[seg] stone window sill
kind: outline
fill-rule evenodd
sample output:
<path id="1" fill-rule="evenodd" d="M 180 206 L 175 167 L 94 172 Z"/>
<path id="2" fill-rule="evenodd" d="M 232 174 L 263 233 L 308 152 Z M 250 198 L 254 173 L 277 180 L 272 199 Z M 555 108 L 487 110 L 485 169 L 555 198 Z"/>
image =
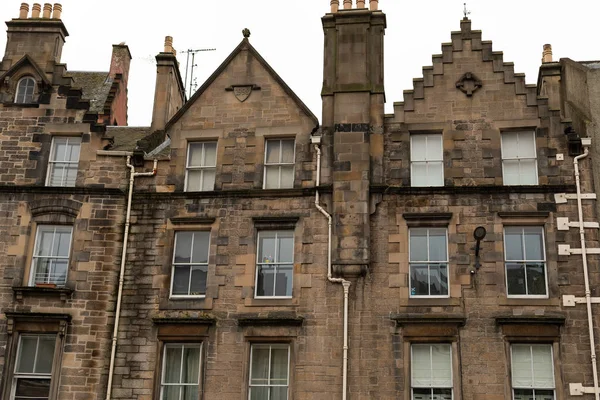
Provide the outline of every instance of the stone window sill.
<path id="1" fill-rule="evenodd" d="M 53 287 L 31 286 L 22 286 L 20 287 L 12 287 L 13 291 L 17 300 L 22 300 L 26 296 L 55 296 L 60 297 L 61 301 L 65 301 L 70 297 L 74 290 L 64 287 Z"/>

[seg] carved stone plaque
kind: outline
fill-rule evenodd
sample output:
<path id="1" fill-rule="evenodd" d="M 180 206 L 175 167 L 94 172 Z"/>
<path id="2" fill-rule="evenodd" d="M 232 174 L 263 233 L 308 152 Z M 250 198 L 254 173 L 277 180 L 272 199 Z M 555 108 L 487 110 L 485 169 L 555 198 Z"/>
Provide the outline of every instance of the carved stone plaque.
<path id="1" fill-rule="evenodd" d="M 233 89 L 235 97 L 241 102 L 243 102 L 248 99 L 251 94 L 253 87 L 250 85 L 246 86 L 235 86 Z"/>
<path id="2" fill-rule="evenodd" d="M 468 73 L 463 74 L 460 79 L 456 83 L 456 87 L 459 89 L 469 97 L 482 86 L 482 82 L 471 72 L 466 72 Z"/>

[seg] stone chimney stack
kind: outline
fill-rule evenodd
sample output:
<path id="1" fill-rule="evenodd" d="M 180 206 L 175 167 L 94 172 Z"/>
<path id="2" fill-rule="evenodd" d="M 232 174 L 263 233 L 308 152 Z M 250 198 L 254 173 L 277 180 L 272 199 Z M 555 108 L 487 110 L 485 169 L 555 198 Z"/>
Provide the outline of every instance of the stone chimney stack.
<path id="1" fill-rule="evenodd" d="M 165 129 L 166 124 L 183 105 L 185 101 L 185 90 L 179 69 L 179 65 L 177 61 L 175 49 L 173 47 L 173 37 L 167 36 L 164 43 L 164 51 L 160 53 L 156 56 L 157 64 L 157 72 L 154 101 L 152 120 L 151 126 L 153 131 Z"/>
<path id="2" fill-rule="evenodd" d="M 22 3 L 19 12 L 19 17 L 6 22 L 7 28 L 7 40 L 5 53 L 0 64 L 0 73 L 6 71 L 26 55 L 32 59 L 47 76 L 48 80 L 53 81 L 55 66 L 60 63 L 63 48 L 68 32 L 60 19 L 61 7 L 59 3 L 54 6 L 54 18 L 51 18 L 53 8 L 50 3 L 44 4 L 43 15 L 40 15 L 43 7 L 38 3 L 33 4 L 30 18 L 28 18 L 29 8 L 28 3 Z"/>
<path id="3" fill-rule="evenodd" d="M 28 19 L 29 7 L 28 3 L 22 3 L 20 8 L 19 19 Z"/>
<path id="4" fill-rule="evenodd" d="M 325 183 L 333 184 L 332 208 L 334 236 L 333 243 L 333 269 L 336 274 L 348 277 L 362 275 L 368 270 L 370 262 L 370 183 L 383 183 L 383 148 L 384 92 L 383 69 L 384 33 L 386 26 L 386 15 L 380 11 L 363 8 L 351 9 L 352 0 L 344 0 L 344 11 L 326 14 L 322 19 L 325 38 L 323 87 L 322 92 L 323 111 L 322 122 L 324 142 L 331 143 L 333 150 L 323 162 L 331 167 L 331 177 L 324 178 Z M 371 2 L 371 8 L 376 7 L 377 2 Z"/>
<path id="5" fill-rule="evenodd" d="M 55 3 L 54 5 L 52 18 L 55 19 L 61 19 L 62 9 L 62 5 L 58 3 Z"/>
<path id="6" fill-rule="evenodd" d="M 45 19 L 49 19 L 51 17 L 52 9 L 52 4 L 49 3 L 45 3 L 43 9 L 43 13 L 42 17 Z"/>
<path id="7" fill-rule="evenodd" d="M 548 63 L 553 62 L 553 59 L 552 48 L 551 44 L 545 44 L 543 47 L 543 52 L 542 63 Z"/>

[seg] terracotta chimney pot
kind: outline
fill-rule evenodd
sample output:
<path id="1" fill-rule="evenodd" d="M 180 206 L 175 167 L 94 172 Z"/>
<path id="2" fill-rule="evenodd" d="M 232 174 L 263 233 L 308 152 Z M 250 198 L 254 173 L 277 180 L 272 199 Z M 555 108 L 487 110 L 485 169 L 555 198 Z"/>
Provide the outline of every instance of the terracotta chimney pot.
<path id="1" fill-rule="evenodd" d="M 357 0 L 357 8 L 362 9 L 360 8 L 365 8 L 365 0 Z"/>
<path id="2" fill-rule="evenodd" d="M 378 0 L 370 0 L 370 9 L 371 11 L 375 11 L 378 10 Z"/>
<path id="3" fill-rule="evenodd" d="M 330 4 L 331 6 L 331 13 L 337 13 L 339 9 L 339 0 L 331 0 Z"/>
<path id="4" fill-rule="evenodd" d="M 352 7 L 352 0 L 344 0 L 343 5 L 344 3 L 344 9 L 351 9 Z"/>
<path id="5" fill-rule="evenodd" d="M 59 3 L 55 3 L 54 5 L 52 18 L 55 19 L 61 19 L 62 9 L 62 5 Z"/>
<path id="6" fill-rule="evenodd" d="M 29 4 L 27 3 L 22 3 L 20 7 L 19 19 L 27 19 L 29 10 Z"/>
<path id="7" fill-rule="evenodd" d="M 35 19 L 40 18 L 41 6 L 39 3 L 34 3 L 32 8 L 32 12 L 31 17 Z"/>
<path id="8" fill-rule="evenodd" d="M 165 37 L 164 46 L 164 52 L 167 53 L 173 53 L 173 37 L 169 36 L 167 36 Z"/>
<path id="9" fill-rule="evenodd" d="M 45 19 L 49 19 L 51 15 L 52 11 L 52 4 L 49 3 L 45 3 L 43 9 L 43 18 Z"/>
<path id="10" fill-rule="evenodd" d="M 553 62 L 553 59 L 552 48 L 551 44 L 545 44 L 543 47 L 543 52 L 542 63 L 546 63 Z"/>

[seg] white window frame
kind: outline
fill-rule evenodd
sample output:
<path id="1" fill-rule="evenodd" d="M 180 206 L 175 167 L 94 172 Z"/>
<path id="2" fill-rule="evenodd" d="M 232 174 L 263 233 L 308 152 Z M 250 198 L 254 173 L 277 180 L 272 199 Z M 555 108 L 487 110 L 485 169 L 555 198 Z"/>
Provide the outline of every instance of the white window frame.
<path id="1" fill-rule="evenodd" d="M 202 393 L 202 384 L 201 380 L 203 357 L 203 342 L 199 343 L 165 343 L 163 346 L 163 350 L 160 389 L 160 399 L 162 399 L 165 386 L 175 386 L 179 387 L 188 386 L 198 386 L 198 393 Z M 181 383 L 182 379 L 184 358 L 183 355 L 185 348 L 199 348 L 199 356 L 198 377 L 196 383 Z M 176 348 L 181 347 L 181 355 L 180 376 L 179 383 L 164 383 L 166 373 L 167 351 L 168 348 Z M 180 390 L 180 395 L 178 400 L 183 400 Z"/>
<path id="2" fill-rule="evenodd" d="M 409 274 L 408 278 L 409 288 L 409 294 L 410 298 L 450 298 L 450 269 L 448 251 L 448 229 L 440 227 L 418 227 L 409 229 Z M 430 264 L 445 264 L 447 272 L 447 281 L 448 295 L 412 295 L 412 281 L 411 277 L 412 273 L 412 264 L 428 264 L 428 279 L 431 279 L 430 268 Z M 411 232 L 419 230 L 427 230 L 427 254 L 429 259 L 430 246 L 429 241 L 429 235 L 430 229 L 445 229 L 446 253 L 446 257 L 445 261 L 415 261 L 411 260 L 410 250 L 411 248 Z M 429 292 L 431 285 L 429 285 Z"/>
<path id="3" fill-rule="evenodd" d="M 18 81 L 16 88 L 15 98 L 14 102 L 17 104 L 29 104 L 33 103 L 33 99 L 35 92 L 35 88 L 36 84 L 35 79 L 31 76 L 25 76 Z M 25 86 L 24 88 L 25 92 L 20 94 L 21 87 L 23 83 Z M 33 84 L 30 86 L 28 85 L 27 81 L 31 81 Z M 30 93 L 27 92 L 30 90 Z"/>
<path id="4" fill-rule="evenodd" d="M 80 155 L 81 155 L 81 137 L 73 136 L 53 136 L 52 141 L 48 163 L 47 173 L 46 180 L 46 186 L 61 187 L 67 187 L 65 186 L 74 187 L 76 184 L 76 179 L 72 185 L 66 185 L 65 173 L 66 169 L 63 169 L 63 174 L 59 185 L 51 185 L 51 177 L 53 171 L 57 165 L 70 166 L 74 165 L 78 167 Z M 57 140 L 65 140 L 66 146 L 74 146 L 77 144 L 79 147 L 79 152 L 78 157 L 76 161 L 72 160 L 52 160 Z"/>
<path id="5" fill-rule="evenodd" d="M 257 387 L 265 387 L 269 388 L 274 387 L 287 387 L 287 397 L 289 400 L 290 374 L 290 369 L 291 349 L 289 344 L 265 343 L 256 343 L 251 345 L 250 353 L 249 376 L 248 380 L 249 384 L 248 395 L 248 399 L 251 400 L 251 396 L 252 388 Z M 273 348 L 282 349 L 287 349 L 288 358 L 287 367 L 287 385 L 279 385 L 271 384 L 271 362 L 272 356 L 271 356 Z M 266 348 L 269 347 L 269 358 L 268 362 L 269 364 L 268 381 L 267 385 L 252 384 L 253 371 L 252 370 L 254 350 L 256 348 Z M 266 400 L 270 400 L 270 391 L 267 391 L 268 396 Z"/>
<path id="6" fill-rule="evenodd" d="M 11 385 L 10 399 L 14 400 L 16 395 L 17 383 L 19 379 L 32 379 L 46 380 L 50 381 L 49 394 L 48 400 L 52 397 L 52 381 L 54 365 L 54 360 L 56 353 L 56 346 L 55 346 L 53 355 L 52 366 L 50 373 L 19 373 L 17 369 L 20 363 L 20 359 L 22 348 L 22 338 L 33 337 L 37 338 L 36 350 L 34 358 L 34 372 L 38 359 L 39 342 L 41 337 L 53 338 L 56 342 L 56 335 L 50 334 L 38 334 L 32 333 L 30 334 L 20 334 L 18 337 L 18 342 L 16 356 L 13 368 L 12 387 Z"/>
<path id="7" fill-rule="evenodd" d="M 294 260 L 295 256 L 294 250 L 295 242 L 295 237 L 294 230 L 290 229 L 283 229 L 279 230 L 271 230 L 259 231 L 257 237 L 256 267 L 255 276 L 255 284 L 254 297 L 257 299 L 289 299 L 293 297 Z M 258 273 L 260 266 L 273 264 L 278 266 L 285 265 L 291 267 L 292 284 L 291 282 L 292 292 L 287 296 L 258 296 Z M 282 232 L 290 232 L 292 235 L 292 261 L 288 262 L 278 262 L 266 263 L 258 261 L 261 253 L 260 248 L 260 238 L 261 234 L 268 233 L 274 232 L 276 236 L 276 242 L 275 249 L 276 253 L 274 258 L 279 261 L 278 246 L 277 244 L 278 240 L 277 235 Z M 273 287 L 273 293 L 275 293 L 277 280 L 274 277 Z M 273 276 L 276 277 L 277 268 L 276 268 Z"/>
<path id="8" fill-rule="evenodd" d="M 452 400 L 454 399 L 454 383 L 453 360 L 453 351 L 451 343 L 412 343 L 410 347 L 411 357 L 410 364 L 411 368 L 411 377 L 410 390 L 411 400 L 414 399 L 414 389 L 431 389 L 432 397 L 433 400 L 433 389 L 451 389 L 451 396 Z M 452 386 L 433 386 L 431 385 L 426 387 L 422 386 L 415 386 L 413 382 L 414 376 L 415 365 L 414 354 L 414 346 L 429 346 L 432 370 L 433 370 L 432 350 L 432 346 L 447 346 L 450 351 L 450 381 L 452 382 Z"/>
<path id="9" fill-rule="evenodd" d="M 410 153 L 411 175 L 411 187 L 440 187 L 444 186 L 444 161 L 443 154 L 444 150 L 443 145 L 443 133 L 415 133 L 410 135 Z M 414 138 L 417 137 L 425 137 L 426 141 L 425 147 L 427 153 L 428 141 L 434 139 L 437 141 L 441 142 L 441 153 L 438 158 L 417 160 L 414 157 Z M 428 165 L 431 164 L 437 164 L 441 165 L 441 183 L 433 185 L 426 181 L 427 184 L 419 184 L 419 182 L 415 182 L 413 167 L 417 164 L 425 164 L 427 167 L 427 181 L 430 177 Z"/>
<path id="10" fill-rule="evenodd" d="M 293 188 L 295 179 L 296 143 L 295 138 L 287 138 L 273 138 L 265 140 L 264 160 L 263 183 L 263 189 L 274 189 Z M 267 163 L 267 151 L 269 143 L 277 142 L 279 140 L 280 147 L 279 158 L 279 162 L 275 163 Z M 282 154 L 283 156 L 282 147 L 282 141 L 292 141 L 293 143 L 294 154 L 293 155 L 293 161 L 286 163 L 282 161 Z M 273 169 L 277 168 L 279 172 L 278 184 L 277 187 L 267 188 L 267 170 L 272 168 Z M 282 178 L 281 169 L 286 166 L 292 166 L 292 180 L 289 184 L 289 186 L 282 186 Z"/>
<path id="11" fill-rule="evenodd" d="M 36 232 L 35 241 L 30 271 L 29 286 L 36 286 L 36 284 L 56 284 L 56 286 L 62 287 L 66 284 L 68 277 L 70 258 L 73 239 L 73 226 L 57 225 L 38 225 L 36 228 Z M 57 229 L 63 229 L 68 228 L 70 232 L 70 236 L 68 254 L 67 256 L 57 256 L 53 255 L 45 256 L 41 256 L 37 255 L 38 249 L 40 243 L 42 230 L 47 229 L 54 229 L 52 242 L 51 245 L 52 250 L 54 247 L 54 242 L 56 238 L 56 233 Z M 66 260 L 67 264 L 67 268 L 65 278 L 65 282 L 51 281 L 49 277 L 42 282 L 36 280 L 38 259 Z"/>
<path id="12" fill-rule="evenodd" d="M 504 269 L 505 275 L 505 281 L 507 297 L 510 298 L 543 299 L 549 298 L 548 277 L 548 267 L 546 259 L 545 234 L 543 227 L 539 226 L 505 226 L 503 230 Z M 518 263 L 525 264 L 528 262 L 535 263 L 543 263 L 544 267 L 545 288 L 546 294 L 542 295 L 531 295 L 527 294 L 523 295 L 519 295 L 509 294 L 508 281 L 508 271 L 506 265 L 508 263 L 514 264 Z M 506 246 L 507 242 L 506 237 L 506 228 L 512 229 L 519 228 L 523 230 L 521 236 L 523 249 L 525 253 L 524 233 L 523 229 L 528 228 L 539 228 L 541 233 L 542 249 L 542 254 L 544 258 L 540 260 L 527 259 L 523 260 L 507 260 L 507 251 Z M 525 288 L 527 293 L 529 290 L 527 284 L 527 269 L 525 265 Z"/>
<path id="13" fill-rule="evenodd" d="M 513 186 L 524 185 L 531 186 L 539 184 L 538 168 L 537 155 L 536 135 L 535 130 L 525 130 L 521 131 L 507 131 L 501 133 L 501 154 L 502 162 L 503 184 L 506 186 Z M 517 161 L 519 165 L 519 171 L 521 171 L 521 161 L 530 161 L 532 160 L 534 161 L 535 183 L 529 184 L 521 183 L 521 174 L 519 174 L 519 184 L 510 183 L 506 183 L 505 178 L 505 161 Z M 533 143 L 534 157 L 528 157 L 530 158 L 515 156 L 509 156 L 505 154 L 504 145 L 506 138 L 505 134 L 509 134 L 512 133 L 518 133 L 517 141 L 520 141 L 520 135 L 530 133 Z"/>
<path id="14" fill-rule="evenodd" d="M 552 344 L 540 344 L 518 343 L 514 343 L 510 345 L 511 365 L 511 393 L 513 400 L 515 399 L 515 389 L 533 390 L 533 398 L 536 399 L 535 395 L 535 391 L 538 390 L 553 391 L 553 398 L 556 399 L 556 384 L 554 362 L 554 350 Z M 514 384 L 514 366 L 513 347 L 514 345 L 523 346 L 527 346 L 530 348 L 532 364 L 531 366 L 532 372 L 532 377 L 535 377 L 535 372 L 533 358 L 533 347 L 535 346 L 539 347 L 542 346 L 550 348 L 550 357 L 552 361 L 552 372 L 553 384 L 552 388 L 530 387 L 516 387 Z"/>
<path id="15" fill-rule="evenodd" d="M 205 231 L 199 230 L 197 231 L 179 231 L 175 232 L 175 236 L 174 243 L 172 261 L 171 277 L 170 294 L 170 298 L 205 298 L 208 284 L 208 272 L 210 252 L 210 231 Z M 190 293 L 192 280 L 191 277 L 193 266 L 206 266 L 207 272 L 207 281 L 205 289 L 204 287 L 205 294 L 191 294 L 185 295 L 173 294 L 173 289 L 175 274 L 175 266 L 189 266 L 190 271 L 188 285 L 188 293 Z M 179 233 L 192 233 L 192 240 L 190 249 L 190 263 L 176 263 L 175 260 L 177 248 L 177 238 Z M 196 233 L 208 233 L 207 258 L 207 263 L 193 263 L 191 259 L 191 255 L 193 255 L 194 247 L 194 239 Z"/>
<path id="16" fill-rule="evenodd" d="M 217 159 L 218 145 L 218 141 L 204 141 L 200 142 L 189 142 L 187 147 L 186 162 L 185 184 L 184 191 L 188 192 L 189 182 L 189 171 L 201 171 L 200 184 L 200 188 L 204 188 L 204 172 L 210 170 L 214 171 L 215 175 L 215 182 L 213 182 L 213 186 L 209 191 L 214 191 L 214 187 L 216 180 L 216 169 Z M 201 144 L 201 165 L 190 165 L 190 154 L 192 146 L 197 146 Z M 215 161 L 214 165 L 205 165 L 206 159 L 206 144 L 215 144 Z M 201 191 L 205 191 L 205 190 L 200 190 Z"/>

